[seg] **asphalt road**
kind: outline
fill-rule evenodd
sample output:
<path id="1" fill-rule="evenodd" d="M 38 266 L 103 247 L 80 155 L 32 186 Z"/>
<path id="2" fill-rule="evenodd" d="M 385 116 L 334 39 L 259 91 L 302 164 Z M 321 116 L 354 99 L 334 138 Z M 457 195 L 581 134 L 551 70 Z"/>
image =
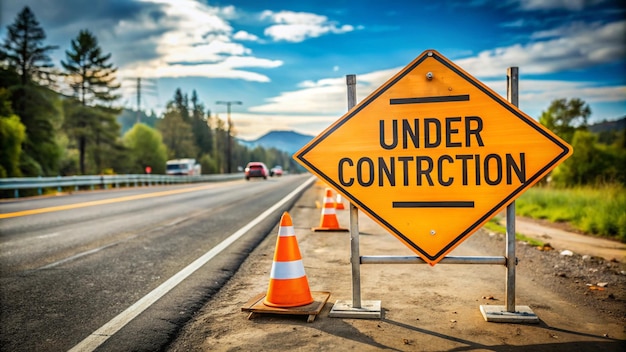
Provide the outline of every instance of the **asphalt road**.
<path id="1" fill-rule="evenodd" d="M 0 351 L 68 351 L 147 295 L 255 219 L 309 179 L 307 175 L 258 180 L 176 186 L 165 186 L 79 193 L 66 196 L 0 202 Z M 275 225 L 283 211 L 288 209 L 296 199 L 287 202 L 265 219 L 255 224 L 236 241 L 214 257 L 116 332 L 102 338 L 97 351 L 151 351 L 163 349 L 190 318 L 232 274 L 249 253 Z"/>

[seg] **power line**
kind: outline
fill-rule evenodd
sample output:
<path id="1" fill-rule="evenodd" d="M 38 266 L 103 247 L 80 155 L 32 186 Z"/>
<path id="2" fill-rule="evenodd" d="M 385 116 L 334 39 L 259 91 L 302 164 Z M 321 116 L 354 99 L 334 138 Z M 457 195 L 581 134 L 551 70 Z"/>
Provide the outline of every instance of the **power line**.
<path id="1" fill-rule="evenodd" d="M 158 92 L 156 82 L 138 77 L 130 77 L 126 80 L 133 80 L 135 84 L 136 100 L 136 123 L 141 123 L 141 106 L 142 90 L 155 93 L 154 95 L 158 96 Z"/>
<path id="2" fill-rule="evenodd" d="M 240 105 L 244 104 L 240 101 L 217 101 L 216 104 L 221 104 L 227 106 L 227 125 L 228 123 L 227 130 L 227 173 L 231 173 L 231 143 L 232 145 L 231 138 L 231 118 L 230 120 L 231 105 Z"/>

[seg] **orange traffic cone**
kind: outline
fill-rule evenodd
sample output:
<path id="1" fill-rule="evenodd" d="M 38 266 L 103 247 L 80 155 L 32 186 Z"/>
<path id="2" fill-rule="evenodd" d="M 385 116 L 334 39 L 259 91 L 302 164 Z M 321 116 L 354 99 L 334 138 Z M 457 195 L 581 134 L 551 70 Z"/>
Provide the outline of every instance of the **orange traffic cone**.
<path id="1" fill-rule="evenodd" d="M 322 209 L 321 216 L 320 226 L 311 229 L 314 231 L 349 231 L 348 229 L 340 227 L 338 221 L 336 214 L 335 203 L 332 197 L 332 191 L 330 188 L 326 188 L 326 194 L 324 200 L 324 205 Z"/>
<path id="2" fill-rule="evenodd" d="M 271 269 L 269 286 L 263 303 L 268 306 L 275 307 L 294 307 L 306 305 L 314 302 L 309 287 L 291 218 L 289 214 L 285 212 L 281 219 L 273 263 Z"/>
<path id="3" fill-rule="evenodd" d="M 345 210 L 344 203 L 343 205 L 342 199 L 340 194 L 337 194 L 335 204 L 335 209 L 340 210 Z"/>

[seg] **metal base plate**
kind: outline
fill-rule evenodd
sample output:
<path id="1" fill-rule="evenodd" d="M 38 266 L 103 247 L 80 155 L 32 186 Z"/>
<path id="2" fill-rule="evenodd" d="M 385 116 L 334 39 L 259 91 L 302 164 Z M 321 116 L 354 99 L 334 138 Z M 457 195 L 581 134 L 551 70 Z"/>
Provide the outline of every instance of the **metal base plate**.
<path id="1" fill-rule="evenodd" d="M 375 301 L 367 300 L 361 301 L 361 308 L 354 308 L 352 305 L 352 300 L 337 300 L 329 313 L 329 317 L 342 318 L 351 318 L 374 319 L 378 319 L 382 318 L 381 300 Z"/>
<path id="2" fill-rule="evenodd" d="M 516 306 L 515 312 L 508 312 L 505 306 L 491 305 L 481 305 L 480 310 L 486 322 L 513 323 L 539 323 L 539 319 L 529 306 Z"/>

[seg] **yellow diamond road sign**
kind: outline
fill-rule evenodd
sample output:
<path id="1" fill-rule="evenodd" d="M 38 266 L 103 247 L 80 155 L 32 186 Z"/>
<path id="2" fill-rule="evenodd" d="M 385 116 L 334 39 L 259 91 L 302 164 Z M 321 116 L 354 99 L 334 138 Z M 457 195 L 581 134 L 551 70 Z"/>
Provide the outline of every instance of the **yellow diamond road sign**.
<path id="1" fill-rule="evenodd" d="M 427 262 L 434 265 L 524 191 L 533 185 L 572 153 L 572 148 L 558 137 L 473 77 L 434 50 L 427 50 L 295 154 L 294 158 L 311 172 L 324 180 L 333 188 L 395 236 Z"/>

